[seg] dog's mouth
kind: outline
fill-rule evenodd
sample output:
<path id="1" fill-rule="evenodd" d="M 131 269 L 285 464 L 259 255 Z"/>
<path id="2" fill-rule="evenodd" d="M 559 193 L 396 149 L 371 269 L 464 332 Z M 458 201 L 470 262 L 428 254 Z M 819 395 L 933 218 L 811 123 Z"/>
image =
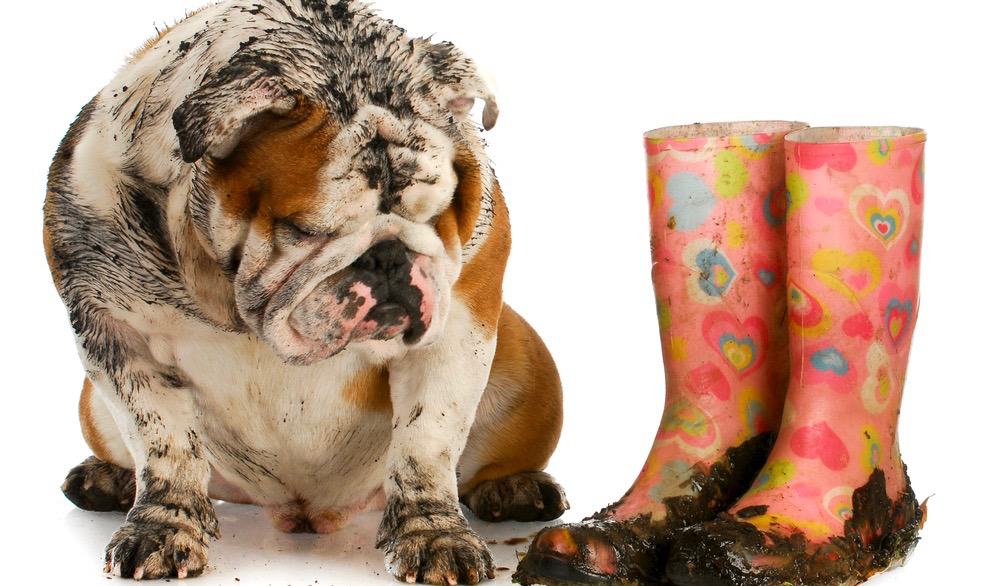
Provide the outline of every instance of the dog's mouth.
<path id="1" fill-rule="evenodd" d="M 266 320 L 264 327 L 265 338 L 286 361 L 307 365 L 334 356 L 352 343 L 370 340 L 391 340 L 399 337 L 407 345 L 417 344 L 431 327 L 435 298 L 434 288 L 430 277 L 431 257 L 409 251 L 400 240 L 387 240 L 374 245 L 349 266 L 323 279 L 287 313 L 287 319 Z"/>

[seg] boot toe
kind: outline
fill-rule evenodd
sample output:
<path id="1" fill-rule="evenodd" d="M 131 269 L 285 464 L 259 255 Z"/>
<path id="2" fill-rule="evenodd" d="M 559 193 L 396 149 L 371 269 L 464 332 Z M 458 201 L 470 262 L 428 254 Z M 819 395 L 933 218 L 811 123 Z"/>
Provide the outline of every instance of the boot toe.
<path id="1" fill-rule="evenodd" d="M 617 558 L 614 547 L 599 533 L 583 524 L 558 526 L 543 530 L 535 538 L 525 556 L 519 564 L 515 580 L 523 584 L 560 584 L 564 583 L 595 584 L 607 584 L 612 582 L 616 569 Z"/>

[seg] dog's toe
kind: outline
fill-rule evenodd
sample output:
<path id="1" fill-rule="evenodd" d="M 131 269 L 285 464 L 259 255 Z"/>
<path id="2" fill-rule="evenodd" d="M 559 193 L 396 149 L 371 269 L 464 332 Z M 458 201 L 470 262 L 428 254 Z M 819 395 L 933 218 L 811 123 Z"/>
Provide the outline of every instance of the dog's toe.
<path id="1" fill-rule="evenodd" d="M 562 487 L 546 472 L 524 472 L 481 483 L 461 496 L 461 501 L 481 519 L 490 522 L 512 520 L 525 522 L 553 520 L 570 508 Z"/>

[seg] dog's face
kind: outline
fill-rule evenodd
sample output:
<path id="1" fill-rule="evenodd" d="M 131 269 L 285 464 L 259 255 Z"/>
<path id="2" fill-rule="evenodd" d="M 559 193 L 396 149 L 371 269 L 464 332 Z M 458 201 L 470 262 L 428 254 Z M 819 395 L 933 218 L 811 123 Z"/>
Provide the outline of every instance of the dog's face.
<path id="1" fill-rule="evenodd" d="M 286 361 L 307 364 L 330 357 L 354 342 L 398 339 L 409 346 L 431 344 L 444 324 L 461 261 L 460 214 L 483 197 L 478 161 L 470 152 L 467 115 L 476 97 L 485 98 L 484 126 L 493 126 L 497 106 L 466 59 L 454 54 L 448 66 L 462 75 L 435 87 L 434 46 L 417 44 L 396 64 L 405 79 L 396 81 L 404 88 L 421 79 L 425 90 L 412 92 L 402 104 L 361 96 L 345 108 L 316 89 L 253 64 L 243 79 L 221 83 L 208 82 L 186 99 L 173 115 L 184 159 L 197 164 L 189 210 L 209 251 L 232 277 L 236 306 L 243 321 Z"/>

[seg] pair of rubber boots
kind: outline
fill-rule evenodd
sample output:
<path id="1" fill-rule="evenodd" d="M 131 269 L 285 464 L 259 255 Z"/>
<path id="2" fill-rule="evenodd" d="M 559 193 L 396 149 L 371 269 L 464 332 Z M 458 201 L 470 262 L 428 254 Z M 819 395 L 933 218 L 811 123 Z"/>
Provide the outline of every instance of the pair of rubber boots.
<path id="1" fill-rule="evenodd" d="M 855 584 L 902 561 L 915 544 L 925 512 L 913 494 L 898 447 L 897 425 L 906 367 L 918 305 L 918 280 L 922 241 L 924 133 L 918 129 L 893 127 L 811 128 L 791 122 L 747 122 L 670 127 L 646 133 L 653 269 L 667 387 L 666 405 L 656 439 L 640 475 L 624 498 L 581 523 L 550 528 L 537 535 L 513 578 L 521 584 L 664 583 L 682 586 L 832 585 Z"/>

